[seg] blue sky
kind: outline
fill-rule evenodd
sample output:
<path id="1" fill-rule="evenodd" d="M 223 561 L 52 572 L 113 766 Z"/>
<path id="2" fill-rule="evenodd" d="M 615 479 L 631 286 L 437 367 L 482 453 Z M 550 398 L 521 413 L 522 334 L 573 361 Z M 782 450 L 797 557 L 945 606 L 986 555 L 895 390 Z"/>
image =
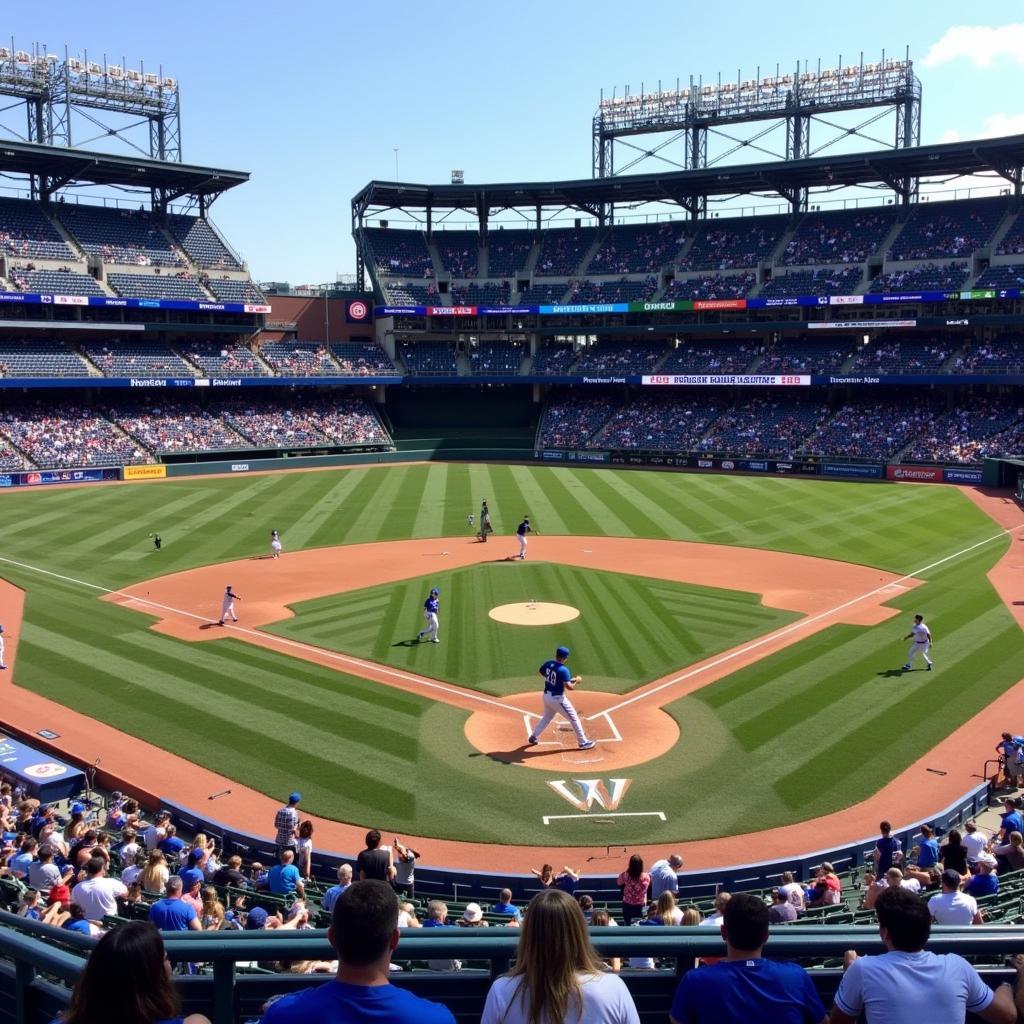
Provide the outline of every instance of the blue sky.
<path id="1" fill-rule="evenodd" d="M 35 10 L 28 4 L 8 6 L 3 27 L 23 49 L 38 41 L 63 54 L 63 47 L 150 67 L 159 63 L 181 83 L 185 161 L 251 171 L 253 181 L 218 200 L 212 217 L 249 261 L 254 278 L 302 283 L 327 280 L 354 269 L 349 206 L 350 197 L 372 177 L 394 179 L 397 146 L 400 178 L 409 181 L 447 181 L 452 168 L 464 168 L 467 181 L 585 177 L 590 175 L 590 125 L 602 88 L 663 84 L 695 76 L 751 77 L 807 59 L 827 66 L 878 57 L 882 48 L 900 57 L 908 43 L 924 88 L 922 138 L 924 142 L 1024 131 L 1024 19 L 1020 2 L 989 2 L 973 17 L 964 3 L 936 0 L 872 5 L 736 0 L 718 6 L 651 0 L 640 6 L 608 1 L 523 0 L 513 5 L 450 0 L 443 6 L 404 0 L 378 5 L 314 2 L 297 5 L 179 0 L 169 8 L 108 0 L 98 8 L 59 0 Z"/>

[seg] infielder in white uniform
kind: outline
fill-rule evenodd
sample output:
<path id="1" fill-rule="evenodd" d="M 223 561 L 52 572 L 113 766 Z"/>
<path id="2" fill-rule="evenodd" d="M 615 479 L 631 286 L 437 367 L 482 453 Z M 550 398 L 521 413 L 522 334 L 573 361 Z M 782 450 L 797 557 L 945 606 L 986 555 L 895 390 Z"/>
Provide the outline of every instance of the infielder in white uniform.
<path id="1" fill-rule="evenodd" d="M 230 616 L 235 623 L 238 620 L 234 605 L 235 600 L 241 600 L 240 596 L 233 592 L 231 585 L 228 585 L 222 599 L 222 605 L 220 619 L 218 624 L 223 626 L 227 617 Z"/>
<path id="2" fill-rule="evenodd" d="M 271 531 L 271 542 L 272 556 L 276 559 L 280 557 L 282 549 L 282 545 L 280 539 L 278 531 L 276 529 Z"/>
<path id="3" fill-rule="evenodd" d="M 571 651 L 565 647 L 559 647 L 556 652 L 556 659 L 545 662 L 539 669 L 539 673 L 545 680 L 543 693 L 544 713 L 529 737 L 529 743 L 535 746 L 538 742 L 538 737 L 559 712 L 568 720 L 576 735 L 580 750 L 592 749 L 597 743 L 587 738 L 575 708 L 564 691 L 574 689 L 582 680 L 581 676 L 571 676 L 565 664 Z"/>
<path id="4" fill-rule="evenodd" d="M 931 672 L 933 663 L 929 656 L 929 652 L 933 639 L 929 628 L 923 621 L 923 616 L 919 614 L 914 616 L 914 624 L 909 632 L 903 639 L 913 641 L 908 652 L 907 663 L 902 666 L 903 670 L 911 670 L 913 661 L 917 653 L 922 656 L 926 664 L 926 670 Z"/>
<path id="5" fill-rule="evenodd" d="M 5 646 L 4 627 L 0 624 L 0 670 L 6 670 L 7 668 L 5 661 Z"/>

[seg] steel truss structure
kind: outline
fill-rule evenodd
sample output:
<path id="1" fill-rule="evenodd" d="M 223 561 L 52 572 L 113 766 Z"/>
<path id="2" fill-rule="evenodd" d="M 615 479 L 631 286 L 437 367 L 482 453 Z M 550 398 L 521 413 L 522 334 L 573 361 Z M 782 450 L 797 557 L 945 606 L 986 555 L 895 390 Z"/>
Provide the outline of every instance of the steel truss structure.
<path id="1" fill-rule="evenodd" d="M 623 96 L 602 97 L 592 123 L 592 177 L 615 177 L 653 158 L 680 170 L 699 170 L 719 164 L 740 151 L 751 150 L 790 162 L 818 156 L 841 141 L 855 136 L 880 147 L 909 148 L 920 145 L 921 85 L 909 56 L 902 60 L 887 59 L 883 54 L 881 61 L 849 65 L 813 70 L 798 67 L 793 73 L 762 77 L 759 69 L 754 78 L 708 84 L 691 78 L 689 86 L 632 94 L 628 87 Z M 893 114 L 896 127 L 889 142 L 866 131 Z M 829 115 L 865 111 L 865 118 L 853 127 L 838 124 Z M 717 135 L 732 145 L 709 160 L 708 135 Z M 767 136 L 785 126 L 785 145 L 782 151 L 768 149 Z M 769 123 L 747 138 L 731 133 L 736 125 Z M 909 179 L 895 189 L 907 203 L 915 195 L 916 181 Z M 826 128 L 825 140 L 812 147 L 811 124 Z M 793 197 L 794 211 L 806 210 L 807 194 L 805 189 Z M 690 213 L 697 218 L 706 210 L 700 196 Z M 647 136 L 666 136 L 646 145 L 628 140 Z M 626 161 L 616 164 L 617 147 L 630 149 Z M 669 156 L 682 145 L 681 161 Z"/>

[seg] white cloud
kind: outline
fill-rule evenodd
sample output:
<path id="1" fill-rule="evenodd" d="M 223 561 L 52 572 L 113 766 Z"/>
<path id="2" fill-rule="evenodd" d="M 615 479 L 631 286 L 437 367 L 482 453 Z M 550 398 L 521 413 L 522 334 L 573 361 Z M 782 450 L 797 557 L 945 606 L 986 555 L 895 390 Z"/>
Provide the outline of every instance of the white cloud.
<path id="1" fill-rule="evenodd" d="M 1011 23 L 1003 26 L 956 26 L 948 29 L 941 39 L 933 44 L 921 63 L 927 67 L 936 67 L 962 57 L 966 58 L 980 68 L 988 68 L 1004 57 L 1024 67 L 1024 23 Z"/>
<path id="2" fill-rule="evenodd" d="M 997 113 L 985 117 L 980 137 L 987 138 L 1019 134 L 1024 134 L 1024 113 L 1011 114 Z"/>
<path id="3" fill-rule="evenodd" d="M 943 132 L 939 140 L 940 143 L 953 143 L 961 141 L 962 139 L 960 132 L 955 129 L 948 129 Z"/>

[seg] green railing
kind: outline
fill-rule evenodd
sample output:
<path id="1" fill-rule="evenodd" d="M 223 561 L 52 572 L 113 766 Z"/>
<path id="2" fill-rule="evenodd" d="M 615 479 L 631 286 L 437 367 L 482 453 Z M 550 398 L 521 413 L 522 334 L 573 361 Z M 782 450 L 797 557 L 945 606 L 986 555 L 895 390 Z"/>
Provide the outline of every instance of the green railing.
<path id="1" fill-rule="evenodd" d="M 217 1024 L 231 1024 L 257 1016 L 262 1002 L 273 995 L 325 982 L 324 975 L 294 975 L 252 970 L 238 964 L 334 958 L 324 930 L 280 933 L 210 932 L 167 933 L 164 937 L 168 955 L 175 964 L 201 964 L 198 972 L 178 979 L 187 1012 L 204 1012 Z M 506 971 L 514 957 L 519 934 L 513 929 L 496 928 L 473 930 L 455 928 L 405 931 L 393 960 L 413 967 L 393 974 L 394 982 L 425 997 L 446 1002 L 460 1021 L 477 1021 L 492 978 Z M 54 1018 L 94 941 L 0 912 L 0 1020 L 14 1024 L 41 1024 Z M 679 976 L 693 967 L 696 956 L 721 956 L 725 949 L 716 928 L 613 928 L 593 928 L 594 944 L 603 957 L 622 957 L 624 978 L 632 993 L 643 1021 L 664 1022 Z M 850 947 L 864 953 L 882 952 L 876 927 L 796 925 L 774 929 L 766 951 L 777 959 L 802 959 L 809 967 L 820 995 L 828 1006 L 841 975 L 840 957 Z M 1010 977 L 1006 956 L 1024 950 L 1024 928 L 981 926 L 968 929 L 935 929 L 928 948 L 937 953 L 954 952 L 973 958 L 990 985 Z M 466 968 L 459 973 L 416 969 L 416 961 L 461 960 Z M 630 972 L 626 966 L 627 957 L 655 957 L 663 969 Z"/>

